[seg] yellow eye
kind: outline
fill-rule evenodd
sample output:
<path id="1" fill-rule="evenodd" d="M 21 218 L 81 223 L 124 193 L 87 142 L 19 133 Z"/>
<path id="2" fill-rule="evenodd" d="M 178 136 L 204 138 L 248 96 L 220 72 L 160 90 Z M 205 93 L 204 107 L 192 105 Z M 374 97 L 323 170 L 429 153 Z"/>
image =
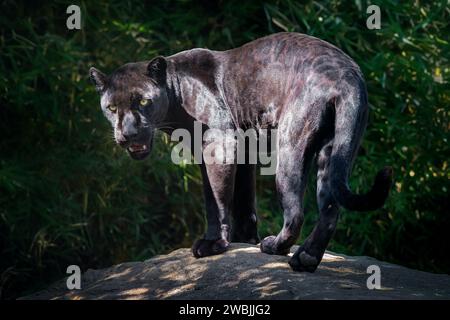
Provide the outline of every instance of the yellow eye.
<path id="1" fill-rule="evenodd" d="M 113 105 L 109 105 L 107 108 L 112 112 L 115 113 L 117 111 L 117 107 Z"/>
<path id="2" fill-rule="evenodd" d="M 148 99 L 141 99 L 140 102 L 141 107 L 142 106 L 146 106 L 148 103 Z"/>

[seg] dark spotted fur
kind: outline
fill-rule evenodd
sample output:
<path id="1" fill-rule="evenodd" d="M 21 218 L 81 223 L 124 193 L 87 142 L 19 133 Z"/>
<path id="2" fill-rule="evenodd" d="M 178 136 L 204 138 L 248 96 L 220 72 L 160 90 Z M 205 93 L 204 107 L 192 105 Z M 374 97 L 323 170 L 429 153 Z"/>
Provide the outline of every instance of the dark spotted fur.
<path id="1" fill-rule="evenodd" d="M 136 142 L 146 144 L 150 148 L 154 130 L 160 126 L 168 133 L 175 128 L 186 128 L 192 132 L 194 119 L 201 121 L 205 128 L 227 129 L 232 128 L 278 128 L 278 166 L 276 172 L 276 185 L 284 216 L 284 226 L 278 235 L 265 238 L 260 245 L 263 252 L 271 254 L 286 254 L 299 237 L 303 221 L 303 201 L 308 171 L 313 160 L 317 160 L 317 199 L 320 217 L 313 231 L 289 262 L 293 270 L 313 272 L 317 267 L 336 227 L 339 205 L 354 211 L 373 210 L 383 205 L 389 190 L 392 172 L 390 168 L 383 169 L 376 177 L 374 187 L 365 195 L 352 194 L 348 186 L 348 178 L 367 122 L 368 112 L 367 93 L 362 73 L 354 61 L 335 46 L 316 38 L 296 33 L 279 33 L 256 40 L 238 48 L 221 52 L 202 49 L 188 50 L 166 58 L 158 57 L 151 61 L 127 64 L 107 77 L 93 67 L 89 73 L 102 97 L 102 107 L 115 129 L 116 140 L 124 147 Z M 205 235 L 193 245 L 193 255 L 201 257 L 225 252 L 229 240 L 258 243 L 255 201 L 255 165 L 202 165 L 201 169 L 203 177 L 208 226 Z M 152 108 L 141 110 L 134 102 L 143 96 L 152 100 Z M 119 107 L 117 115 L 110 115 L 105 108 L 111 102 Z M 147 153 L 132 157 L 143 159 Z"/>

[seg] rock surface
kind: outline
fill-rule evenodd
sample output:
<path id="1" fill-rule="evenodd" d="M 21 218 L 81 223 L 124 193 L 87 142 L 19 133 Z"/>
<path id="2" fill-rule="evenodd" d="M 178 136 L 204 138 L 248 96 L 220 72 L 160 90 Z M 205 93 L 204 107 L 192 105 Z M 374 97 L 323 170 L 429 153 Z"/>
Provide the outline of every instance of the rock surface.
<path id="1" fill-rule="evenodd" d="M 233 243 L 225 254 L 199 259 L 193 258 L 189 249 L 178 249 L 167 255 L 158 256 L 143 262 L 134 262 L 124 263 L 101 270 L 89 270 L 81 276 L 81 290 L 67 290 L 65 278 L 46 290 L 27 296 L 22 299 L 244 299 L 450 299 L 450 276 L 422 272 L 383 262 L 367 257 L 353 257 L 327 252 L 321 264 L 314 274 L 293 272 L 287 264 L 289 257 L 283 256 L 273 256 L 261 253 L 258 246 L 245 244 Z M 366 268 L 370 265 L 378 265 L 381 271 L 381 289 L 368 290 L 366 283 L 369 275 Z M 293 247 L 290 254 L 298 248 Z"/>

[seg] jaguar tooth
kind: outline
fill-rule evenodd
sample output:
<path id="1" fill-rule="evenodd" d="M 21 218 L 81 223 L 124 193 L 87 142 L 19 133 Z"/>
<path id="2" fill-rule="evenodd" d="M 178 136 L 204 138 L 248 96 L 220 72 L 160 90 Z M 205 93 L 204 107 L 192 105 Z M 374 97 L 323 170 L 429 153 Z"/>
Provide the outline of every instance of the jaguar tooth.
<path id="1" fill-rule="evenodd" d="M 129 149 L 131 152 L 142 151 L 147 150 L 147 146 L 146 145 L 134 144 L 130 146 Z"/>

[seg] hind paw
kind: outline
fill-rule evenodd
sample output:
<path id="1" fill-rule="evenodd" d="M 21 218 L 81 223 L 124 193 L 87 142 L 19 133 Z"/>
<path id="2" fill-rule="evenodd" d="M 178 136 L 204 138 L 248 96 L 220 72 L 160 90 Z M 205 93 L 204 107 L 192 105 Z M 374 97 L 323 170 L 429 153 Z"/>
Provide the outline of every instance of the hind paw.
<path id="1" fill-rule="evenodd" d="M 301 246 L 294 254 L 291 258 L 289 262 L 289 264 L 294 271 L 303 272 L 309 272 L 314 273 L 320 263 L 321 259 L 311 254 L 307 253 L 305 249 Z"/>

